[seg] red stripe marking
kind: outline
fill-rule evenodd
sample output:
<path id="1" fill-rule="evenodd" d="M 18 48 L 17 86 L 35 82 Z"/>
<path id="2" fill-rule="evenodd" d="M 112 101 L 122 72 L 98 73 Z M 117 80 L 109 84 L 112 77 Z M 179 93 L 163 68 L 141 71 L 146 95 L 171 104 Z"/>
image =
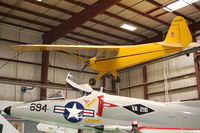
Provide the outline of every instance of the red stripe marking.
<path id="1" fill-rule="evenodd" d="M 200 129 L 190 128 L 170 128 L 156 127 L 147 127 L 143 126 L 145 127 L 139 127 L 139 130 L 148 129 L 154 129 L 167 130 L 200 130 Z"/>
<path id="2" fill-rule="evenodd" d="M 84 113 L 89 114 L 93 114 L 93 112 L 85 112 L 84 110 Z"/>
<path id="3" fill-rule="evenodd" d="M 66 109 L 56 109 L 58 108 L 54 109 L 58 111 L 59 110 L 60 111 L 64 111 Z"/>

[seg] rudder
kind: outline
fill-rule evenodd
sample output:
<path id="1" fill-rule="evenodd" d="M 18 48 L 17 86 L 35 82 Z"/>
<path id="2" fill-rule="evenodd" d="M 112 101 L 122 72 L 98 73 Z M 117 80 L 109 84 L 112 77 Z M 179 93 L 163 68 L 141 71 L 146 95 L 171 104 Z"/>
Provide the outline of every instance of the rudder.
<path id="1" fill-rule="evenodd" d="M 185 19 L 183 17 L 179 16 L 178 16 L 174 18 L 168 31 L 166 38 L 165 38 L 164 42 L 166 46 L 183 47 L 183 48 L 187 46 L 191 43 L 192 39 L 192 37 L 189 29 Z"/>

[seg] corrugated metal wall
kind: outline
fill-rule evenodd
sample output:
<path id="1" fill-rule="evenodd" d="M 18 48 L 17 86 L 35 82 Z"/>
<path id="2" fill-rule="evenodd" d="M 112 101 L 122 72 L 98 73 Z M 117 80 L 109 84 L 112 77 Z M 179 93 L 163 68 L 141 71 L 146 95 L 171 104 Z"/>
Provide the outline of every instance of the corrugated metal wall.
<path id="1" fill-rule="evenodd" d="M 151 64 L 146 66 L 147 76 L 147 82 L 144 84 L 147 85 L 148 91 L 148 99 L 150 100 L 163 101 L 176 101 L 192 99 L 198 98 L 197 86 L 196 85 L 197 83 L 195 74 L 194 59 L 193 54 L 189 54 L 191 55 L 188 57 L 184 55 L 179 57 L 164 61 L 156 63 Z M 129 69 L 121 71 L 119 74 L 122 81 L 119 86 L 120 91 L 120 95 L 125 96 L 138 98 L 142 98 L 142 100 L 145 96 L 144 91 L 143 73 L 143 69 L 141 68 L 135 68 L 133 67 Z M 197 42 L 200 42 L 200 36 L 197 37 Z"/>
<path id="2" fill-rule="evenodd" d="M 10 49 L 9 46 L 18 44 L 14 42 L 6 41 L 6 39 L 15 41 L 19 42 L 34 43 L 42 43 L 41 33 L 28 30 L 23 30 L 16 27 L 2 24 L 0 26 L 0 58 L 12 59 L 18 61 L 18 60 L 41 64 L 41 52 L 36 51 L 22 52 L 15 51 Z M 13 78 L 23 79 L 33 81 L 41 81 L 41 66 L 32 64 L 22 63 L 4 60 L 0 59 L 0 77 L 4 77 Z M 21 92 L 21 86 L 12 85 L 8 84 L 4 84 L 0 83 L 0 99 L 3 100 L 26 101 L 34 100 L 39 99 L 40 93 L 40 88 L 36 88 L 32 90 L 28 91 L 24 93 Z M 60 67 L 73 69 L 80 70 L 84 65 L 77 61 L 54 53 L 50 53 L 49 61 L 50 65 Z M 70 71 L 51 67 L 49 67 L 48 81 L 53 83 L 66 84 L 65 80 L 66 76 Z M 71 73 L 74 76 L 78 78 L 78 83 L 88 83 L 89 79 L 95 77 L 95 74 L 82 73 L 78 72 L 71 71 Z M 55 42 L 58 44 L 78 44 L 69 40 L 62 40 L 62 39 Z M 76 92 L 68 91 L 68 98 L 73 98 L 77 97 Z M 48 89 L 47 94 L 54 93 L 58 91 L 53 89 Z M 90 53 L 88 51 L 88 56 L 91 56 L 95 54 L 95 50 Z M 100 80 L 95 87 L 100 89 Z M 83 54 L 84 51 L 74 51 Z M 93 71 L 86 68 L 85 71 Z M 65 96 L 65 91 L 63 91 L 63 92 Z"/>

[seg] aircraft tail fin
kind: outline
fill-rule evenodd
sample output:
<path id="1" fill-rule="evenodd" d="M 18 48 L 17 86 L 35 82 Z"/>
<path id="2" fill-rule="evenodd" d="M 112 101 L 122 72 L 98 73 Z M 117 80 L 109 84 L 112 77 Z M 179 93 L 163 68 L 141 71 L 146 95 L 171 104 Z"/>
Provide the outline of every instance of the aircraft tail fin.
<path id="1" fill-rule="evenodd" d="M 178 16 L 174 18 L 169 29 L 166 37 L 163 43 L 163 46 L 178 47 L 183 47 L 183 48 L 187 46 L 191 43 L 192 39 L 192 37 L 189 29 L 185 19 L 183 17 L 179 16 Z"/>

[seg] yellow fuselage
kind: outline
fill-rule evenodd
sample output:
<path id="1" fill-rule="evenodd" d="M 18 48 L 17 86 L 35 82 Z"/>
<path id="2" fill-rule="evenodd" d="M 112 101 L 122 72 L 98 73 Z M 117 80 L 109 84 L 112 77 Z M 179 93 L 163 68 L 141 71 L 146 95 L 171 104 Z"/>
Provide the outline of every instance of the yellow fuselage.
<path id="1" fill-rule="evenodd" d="M 181 48 L 169 47 L 163 46 L 159 44 L 155 43 L 149 43 L 151 44 L 133 46 L 128 48 L 120 48 L 118 51 L 118 52 L 117 56 L 108 58 L 96 59 L 95 57 L 91 59 L 89 67 L 93 69 L 100 72 L 106 72 L 115 71 L 121 69 L 138 64 L 144 62 L 161 57 L 174 52 L 181 50 Z"/>

